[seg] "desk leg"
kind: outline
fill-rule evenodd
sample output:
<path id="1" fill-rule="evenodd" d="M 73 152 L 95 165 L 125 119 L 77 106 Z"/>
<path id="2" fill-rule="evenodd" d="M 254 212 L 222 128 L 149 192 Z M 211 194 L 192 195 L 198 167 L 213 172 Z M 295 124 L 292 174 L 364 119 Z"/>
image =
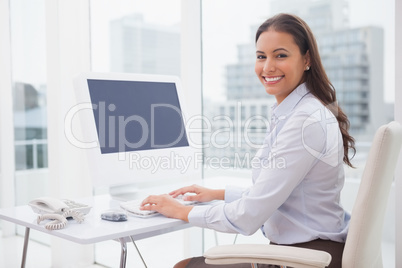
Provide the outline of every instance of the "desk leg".
<path id="1" fill-rule="evenodd" d="M 120 268 L 124 268 L 126 267 L 127 251 L 127 246 L 124 238 L 119 238 L 119 240 L 121 244 L 121 255 L 120 264 Z"/>
<path id="2" fill-rule="evenodd" d="M 134 240 L 132 236 L 130 236 L 130 238 L 136 249 L 138 254 L 139 254 L 140 257 L 145 267 L 146 268 L 147 268 L 147 266 L 144 259 L 143 258 Z"/>
<path id="3" fill-rule="evenodd" d="M 25 268 L 27 252 L 28 248 L 29 237 L 30 233 L 30 228 L 26 227 L 25 231 L 24 242 L 23 253 L 22 257 L 21 268 Z"/>

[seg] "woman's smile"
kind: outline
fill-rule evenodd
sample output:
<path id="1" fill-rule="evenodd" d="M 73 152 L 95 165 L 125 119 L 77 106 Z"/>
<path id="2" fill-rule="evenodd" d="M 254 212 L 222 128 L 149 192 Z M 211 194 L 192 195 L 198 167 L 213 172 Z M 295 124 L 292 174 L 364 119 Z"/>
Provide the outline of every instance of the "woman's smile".
<path id="1" fill-rule="evenodd" d="M 285 76 L 271 76 L 269 77 L 268 76 L 264 77 L 264 78 L 267 84 L 275 84 L 282 80 L 282 78 Z"/>

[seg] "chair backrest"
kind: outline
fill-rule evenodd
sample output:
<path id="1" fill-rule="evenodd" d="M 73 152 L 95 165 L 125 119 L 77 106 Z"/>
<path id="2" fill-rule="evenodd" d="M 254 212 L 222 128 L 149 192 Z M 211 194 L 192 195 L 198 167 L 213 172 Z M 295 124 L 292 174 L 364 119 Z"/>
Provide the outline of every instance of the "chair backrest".
<path id="1" fill-rule="evenodd" d="M 342 268 L 349 268 L 372 267 L 378 268 L 382 267 L 381 245 L 384 217 L 389 194 L 393 179 L 394 172 L 402 143 L 402 128 L 400 124 L 396 122 L 392 122 L 379 128 L 376 133 L 370 150 L 361 181 L 356 201 L 352 211 L 351 221 L 343 255 L 342 264 Z"/>

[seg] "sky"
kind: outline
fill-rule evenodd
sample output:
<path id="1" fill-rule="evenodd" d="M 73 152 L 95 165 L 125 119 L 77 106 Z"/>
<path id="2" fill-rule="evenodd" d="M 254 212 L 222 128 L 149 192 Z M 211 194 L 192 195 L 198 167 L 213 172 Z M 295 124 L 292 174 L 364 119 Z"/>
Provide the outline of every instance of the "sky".
<path id="1" fill-rule="evenodd" d="M 224 92 L 224 84 L 223 69 L 226 64 L 236 62 L 237 52 L 236 44 L 247 43 L 253 40 L 254 30 L 250 30 L 250 25 L 257 25 L 267 18 L 269 11 L 269 5 L 267 0 L 203 0 L 203 21 L 204 77 L 204 95 L 218 99 L 223 98 Z M 43 83 L 46 79 L 45 14 L 44 0 L 13 0 L 11 4 L 12 16 L 11 21 L 13 32 L 12 40 L 13 58 L 13 74 L 15 79 L 21 81 L 28 81 L 34 84 Z M 109 21 L 120 17 L 138 12 L 143 12 L 146 23 L 169 25 L 174 25 L 180 22 L 180 0 L 91 0 L 91 5 L 93 65 L 98 71 L 107 71 L 109 63 L 108 52 L 108 37 Z M 394 49 L 394 0 L 382 0 L 380 5 L 378 0 L 349 0 L 350 26 L 355 27 L 371 25 L 384 27 L 385 43 L 384 56 L 385 58 L 384 73 L 385 101 L 393 100 L 394 76 Z M 40 32 L 36 29 L 44 29 Z"/>

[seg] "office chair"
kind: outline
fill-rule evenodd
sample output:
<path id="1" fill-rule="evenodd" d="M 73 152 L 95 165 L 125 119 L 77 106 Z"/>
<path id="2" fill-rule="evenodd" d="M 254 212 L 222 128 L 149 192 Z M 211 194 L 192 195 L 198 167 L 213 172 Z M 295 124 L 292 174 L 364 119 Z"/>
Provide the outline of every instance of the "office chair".
<path id="1" fill-rule="evenodd" d="M 402 142 L 402 126 L 395 121 L 380 127 L 376 133 L 368 157 L 362 177 L 357 196 L 353 209 L 348 233 L 342 259 L 342 268 L 365 268 L 369 267 L 382 268 L 381 238 L 383 229 L 384 216 L 395 169 Z M 267 245 L 255 245 L 239 244 L 218 246 L 207 250 L 204 254 L 207 264 L 216 264 L 218 268 L 220 264 L 249 263 L 253 265 L 257 263 L 307 268 L 326 267 L 331 263 L 331 255 L 324 251 L 299 248 L 289 246 Z"/>

